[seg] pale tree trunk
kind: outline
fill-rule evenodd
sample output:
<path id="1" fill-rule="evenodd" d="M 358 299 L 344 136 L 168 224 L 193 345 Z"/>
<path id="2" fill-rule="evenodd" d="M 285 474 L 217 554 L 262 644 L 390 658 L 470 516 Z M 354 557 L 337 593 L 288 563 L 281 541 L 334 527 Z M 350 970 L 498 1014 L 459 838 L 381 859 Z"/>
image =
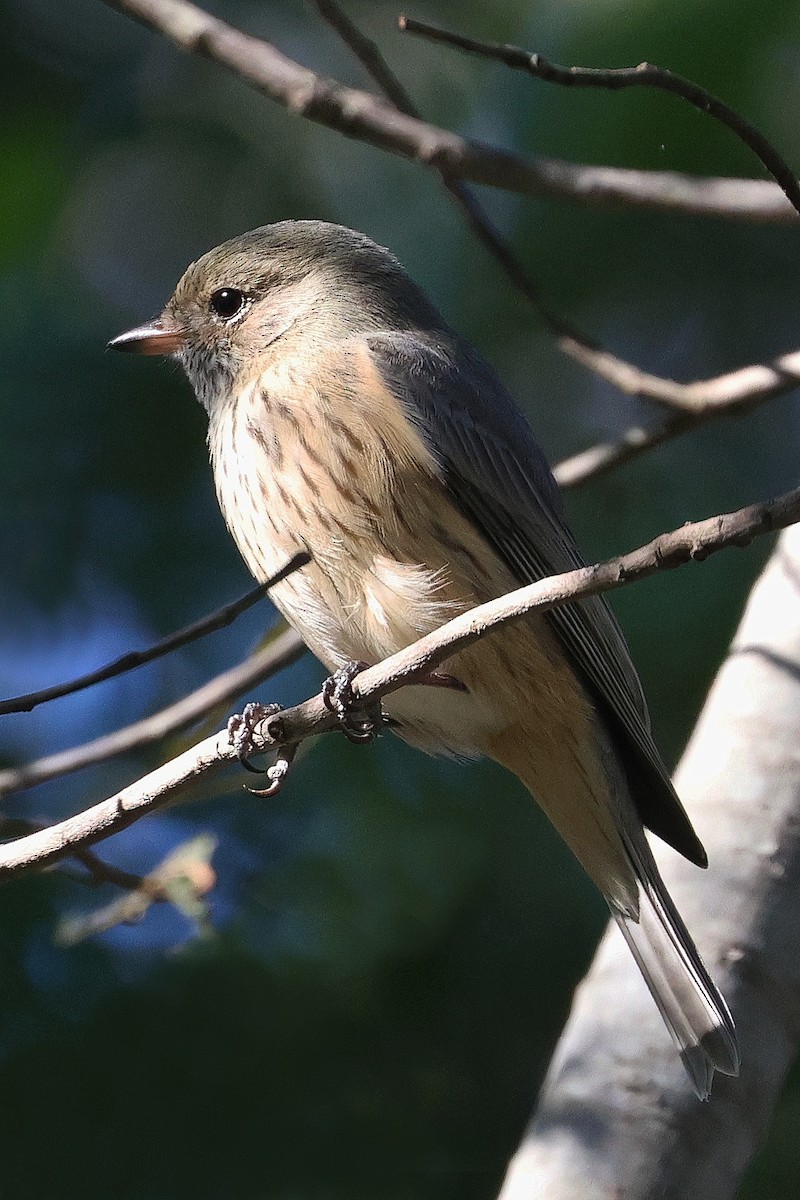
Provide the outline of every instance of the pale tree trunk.
<path id="1" fill-rule="evenodd" d="M 664 847 L 657 850 L 664 877 L 707 963 L 729 1001 L 739 1032 L 743 1064 L 738 1081 L 716 1076 L 711 1101 L 702 1104 L 694 1096 L 664 1026 L 616 928 L 608 930 L 589 973 L 579 988 L 525 1139 L 511 1163 L 500 1200 L 731 1200 L 746 1166 L 766 1135 L 771 1113 L 800 1038 L 800 527 L 785 531 L 752 594 L 728 656 L 717 677 L 675 778 L 677 787 L 709 852 L 710 870 L 701 872 Z"/>

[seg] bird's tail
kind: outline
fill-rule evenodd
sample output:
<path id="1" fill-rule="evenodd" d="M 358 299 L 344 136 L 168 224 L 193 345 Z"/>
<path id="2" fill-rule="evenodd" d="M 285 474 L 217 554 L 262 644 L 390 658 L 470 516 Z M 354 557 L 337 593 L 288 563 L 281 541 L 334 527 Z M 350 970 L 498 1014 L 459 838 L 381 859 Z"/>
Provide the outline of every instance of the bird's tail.
<path id="1" fill-rule="evenodd" d="M 491 741 L 491 755 L 512 769 L 531 792 L 606 899 L 671 1034 L 698 1095 L 707 1098 L 715 1069 L 730 1076 L 738 1074 L 739 1062 L 734 1025 L 725 1002 L 706 969 L 660 875 L 639 816 L 631 801 L 626 780 L 607 735 L 596 727 L 594 740 L 569 734 L 536 742 L 528 724 L 511 725 Z"/>
<path id="2" fill-rule="evenodd" d="M 707 1099 L 715 1069 L 726 1075 L 738 1075 L 739 1055 L 734 1025 L 726 1003 L 710 976 L 661 878 L 651 852 L 642 835 L 641 844 L 631 845 L 632 839 L 625 838 L 639 884 L 638 914 L 625 911 L 609 899 L 609 907 L 639 967 L 656 1004 L 679 1050 L 680 1055 L 699 1097 Z"/>

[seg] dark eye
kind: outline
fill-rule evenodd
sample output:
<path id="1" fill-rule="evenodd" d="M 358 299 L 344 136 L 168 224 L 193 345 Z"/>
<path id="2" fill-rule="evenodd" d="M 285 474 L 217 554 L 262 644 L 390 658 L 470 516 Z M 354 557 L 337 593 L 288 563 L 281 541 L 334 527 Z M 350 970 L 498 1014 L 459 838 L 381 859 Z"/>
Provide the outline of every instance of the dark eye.
<path id="1" fill-rule="evenodd" d="M 222 319 L 229 320 L 240 312 L 245 302 L 246 297 L 240 289 L 226 287 L 216 290 L 210 297 L 210 307 L 215 314 Z"/>

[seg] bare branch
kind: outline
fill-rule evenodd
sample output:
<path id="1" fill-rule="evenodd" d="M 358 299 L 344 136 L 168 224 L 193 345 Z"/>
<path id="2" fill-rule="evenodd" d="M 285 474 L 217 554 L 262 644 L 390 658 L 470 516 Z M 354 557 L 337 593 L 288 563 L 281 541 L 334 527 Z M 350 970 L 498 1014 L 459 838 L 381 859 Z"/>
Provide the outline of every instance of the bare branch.
<path id="1" fill-rule="evenodd" d="M 389 66 L 375 43 L 366 36 L 334 0 L 312 0 L 323 19 L 331 26 L 353 53 L 393 106 L 399 111 L 418 120 L 422 120 L 421 114 L 403 85 Z"/>
<path id="2" fill-rule="evenodd" d="M 83 870 L 73 872 L 73 878 L 82 883 L 97 887 L 110 883 L 125 890 L 136 890 L 142 887 L 145 877 L 119 868 L 101 859 L 91 849 L 76 849 L 71 856 L 81 864 Z M 0 823 L 0 837 L 18 838 L 34 832 L 39 832 L 50 827 L 42 822 L 16 818 L 1 818 Z M 59 870 L 66 872 L 66 864 L 59 864 Z"/>
<path id="3" fill-rule="evenodd" d="M 83 866 L 85 872 L 83 879 L 95 886 L 111 884 L 123 890 L 132 891 L 147 890 L 145 877 L 117 867 L 99 858 L 92 850 L 85 848 L 77 848 L 72 856 Z"/>
<path id="4" fill-rule="evenodd" d="M 79 678 L 18 697 L 0 701 L 0 715 L 30 711 L 39 705 L 85 689 L 151 662 L 233 622 L 238 616 L 266 596 L 269 590 L 295 571 L 310 562 L 310 555 L 305 551 L 296 554 L 270 579 L 254 588 L 244 596 L 170 635 L 145 650 L 128 652 L 118 659 Z"/>
<path id="5" fill-rule="evenodd" d="M 513 69 L 521 70 L 539 79 L 564 86 L 616 90 L 632 87 L 647 87 L 673 93 L 727 127 L 759 158 L 765 168 L 775 179 L 794 208 L 800 213 L 800 186 L 789 166 L 764 135 L 742 116 L 701 86 L 662 67 L 646 62 L 631 68 L 601 69 L 572 66 L 565 67 L 552 63 L 542 56 L 515 46 L 481 42 L 402 15 L 397 22 L 400 30 L 440 42 L 471 53 L 496 60 Z"/>
<path id="6" fill-rule="evenodd" d="M 797 215 L 777 185 L 763 180 L 728 179 L 577 164 L 546 158 L 530 159 L 408 117 L 367 91 L 346 87 L 295 62 L 266 41 L 250 37 L 186 0 L 103 0 L 107 4 L 158 31 L 183 50 L 216 61 L 290 111 L 376 147 L 436 167 L 451 176 L 531 196 L 574 200 L 585 204 L 626 206 L 769 223 L 795 223 Z"/>
<path id="7" fill-rule="evenodd" d="M 649 427 L 632 426 L 624 432 L 618 440 L 598 443 L 563 460 L 553 466 L 553 474 L 561 488 L 566 489 L 579 486 L 609 473 L 677 436 L 694 428 L 698 422 L 682 413 Z"/>
<path id="8" fill-rule="evenodd" d="M 500 238 L 466 187 L 442 176 L 445 184 L 458 200 L 473 231 L 496 258 L 519 291 L 530 301 L 557 342 L 559 349 L 627 394 L 702 415 L 709 409 L 769 398 L 795 386 L 800 374 L 800 354 L 788 354 L 771 365 L 749 366 L 711 380 L 682 384 L 644 371 L 614 354 L 544 306 L 537 286 L 508 247 Z M 404 16 L 397 21 L 402 30 L 500 61 L 542 79 L 564 85 L 600 87 L 615 90 L 632 86 L 650 86 L 675 93 L 731 129 L 760 159 L 764 166 L 774 175 L 794 208 L 800 211 L 800 187 L 789 167 L 768 140 L 743 117 L 693 82 L 647 62 L 623 71 L 560 67 L 518 47 L 483 43 Z M 689 423 L 676 422 L 667 429 L 660 428 L 653 437 L 625 439 L 625 457 L 630 457 L 634 442 L 638 454 L 691 427 Z M 603 472 L 619 464 L 620 457 L 604 456 Z M 325 8 L 337 8 L 330 0 L 324 0 Z"/>
<path id="9" fill-rule="evenodd" d="M 219 675 L 175 703 L 148 717 L 91 741 L 19 766 L 0 770 L 0 797 L 77 771 L 117 756 L 139 750 L 180 730 L 206 717 L 220 707 L 226 706 L 285 667 L 297 661 L 307 650 L 297 632 L 287 629 L 237 666 Z"/>
<path id="10" fill-rule="evenodd" d="M 800 352 L 794 351 L 781 356 L 769 364 L 756 364 L 716 377 L 686 384 L 663 382 L 671 387 L 676 411 L 650 427 L 632 426 L 615 442 L 600 443 L 561 462 L 553 469 L 560 486 L 565 488 L 577 486 L 605 474 L 665 442 L 719 418 L 741 415 L 769 400 L 792 390 L 800 383 Z"/>
<path id="11" fill-rule="evenodd" d="M 615 589 L 658 572 L 704 558 L 725 547 L 746 545 L 755 537 L 800 521 L 800 488 L 770 501 L 687 525 L 660 536 L 643 547 L 599 565 L 589 566 L 535 583 L 473 609 L 356 677 L 352 686 L 355 699 L 366 704 L 410 684 L 502 623 L 519 620 L 534 610 L 543 611 L 563 603 Z M 0 847 L 0 881 L 32 867 L 42 867 L 109 836 L 173 800 L 205 774 L 237 759 L 237 750 L 226 730 L 205 740 L 108 799 L 41 832 L 34 833 Z M 328 711 L 320 694 L 266 720 L 253 731 L 252 744 L 255 751 L 269 751 L 336 727 L 336 718 Z"/>

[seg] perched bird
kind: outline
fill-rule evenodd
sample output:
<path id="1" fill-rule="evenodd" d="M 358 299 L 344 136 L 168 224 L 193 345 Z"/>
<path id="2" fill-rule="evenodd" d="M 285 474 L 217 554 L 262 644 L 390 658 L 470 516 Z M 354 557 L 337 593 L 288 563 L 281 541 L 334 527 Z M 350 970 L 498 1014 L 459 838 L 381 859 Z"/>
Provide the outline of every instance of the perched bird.
<path id="1" fill-rule="evenodd" d="M 210 455 L 219 502 L 230 531 L 255 578 L 266 581 L 298 549 L 307 548 L 312 561 L 273 590 L 274 602 L 321 661 L 334 672 L 352 662 L 377 663 L 462 612 L 526 583 L 584 565 L 565 519 L 560 494 L 531 430 L 489 364 L 454 332 L 390 253 L 356 231 L 316 221 L 287 221 L 245 233 L 210 251 L 188 268 L 160 317 L 111 341 L 115 349 L 176 357 L 208 414 Z M 513 771 L 530 791 L 604 896 L 644 976 L 700 1097 L 708 1096 L 714 1070 L 735 1076 L 739 1059 L 733 1023 L 658 873 L 644 830 L 651 830 L 700 867 L 708 862 L 652 739 L 647 706 L 621 631 L 604 600 L 596 596 L 503 628 L 451 658 L 428 683 L 407 687 L 385 698 L 385 711 L 398 734 L 423 750 L 471 757 L 487 755 Z"/>

